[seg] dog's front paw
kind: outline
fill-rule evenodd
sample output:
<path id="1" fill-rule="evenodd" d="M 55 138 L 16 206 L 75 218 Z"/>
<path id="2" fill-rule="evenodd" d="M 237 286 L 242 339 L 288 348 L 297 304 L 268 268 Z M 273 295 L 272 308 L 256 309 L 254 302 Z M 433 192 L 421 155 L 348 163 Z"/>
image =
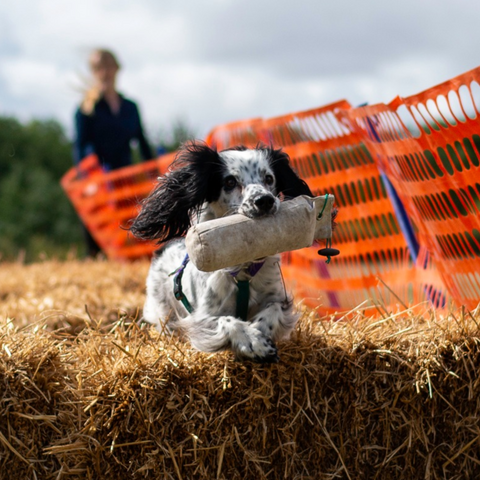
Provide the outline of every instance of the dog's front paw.
<path id="1" fill-rule="evenodd" d="M 264 356 L 256 356 L 254 359 L 255 362 L 268 364 L 273 363 L 278 363 L 280 359 L 278 353 L 277 348 L 271 339 L 267 338 L 265 340 L 265 344 L 267 351 Z"/>
<path id="2" fill-rule="evenodd" d="M 277 363 L 279 360 L 277 349 L 272 340 L 264 335 L 259 330 L 251 329 L 253 330 L 247 342 L 239 344 L 236 353 L 236 359 L 240 361 L 250 360 L 259 363 Z"/>

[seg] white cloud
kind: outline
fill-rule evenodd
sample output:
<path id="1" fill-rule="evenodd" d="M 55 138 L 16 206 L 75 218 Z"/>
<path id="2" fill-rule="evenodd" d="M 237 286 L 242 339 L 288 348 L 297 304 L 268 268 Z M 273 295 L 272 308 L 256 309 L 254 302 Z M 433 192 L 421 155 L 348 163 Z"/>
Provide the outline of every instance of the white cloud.
<path id="1" fill-rule="evenodd" d="M 63 70 L 53 63 L 38 60 L 18 58 L 11 58 L 3 61 L 0 65 L 0 77 L 10 80 L 5 82 L 5 93 L 0 98 L 0 109 L 4 95 L 8 101 L 7 114 L 17 114 L 22 120 L 33 116 L 44 117 L 57 116 L 61 121 L 66 122 L 67 117 L 63 111 L 65 104 L 71 103 L 72 99 L 75 94 L 71 75 L 67 71 Z"/>

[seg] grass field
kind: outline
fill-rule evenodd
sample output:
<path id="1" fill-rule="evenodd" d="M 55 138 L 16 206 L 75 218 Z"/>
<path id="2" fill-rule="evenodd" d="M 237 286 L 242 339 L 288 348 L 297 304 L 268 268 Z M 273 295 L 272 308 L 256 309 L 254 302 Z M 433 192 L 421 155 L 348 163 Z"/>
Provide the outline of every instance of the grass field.
<path id="1" fill-rule="evenodd" d="M 136 325 L 143 302 L 147 262 L 127 264 L 98 261 L 73 261 L 61 262 L 50 261 L 32 264 L 0 263 L 0 479 L 238 479 L 475 479 L 480 477 L 480 354 L 479 339 L 480 312 L 461 309 L 442 315 L 426 308 L 423 314 L 405 311 L 369 318 L 359 309 L 340 321 L 316 317 L 313 312 L 305 311 L 290 341 L 279 344 L 281 363 L 269 366 L 236 363 L 228 352 L 212 355 L 196 352 L 178 338 Z"/>

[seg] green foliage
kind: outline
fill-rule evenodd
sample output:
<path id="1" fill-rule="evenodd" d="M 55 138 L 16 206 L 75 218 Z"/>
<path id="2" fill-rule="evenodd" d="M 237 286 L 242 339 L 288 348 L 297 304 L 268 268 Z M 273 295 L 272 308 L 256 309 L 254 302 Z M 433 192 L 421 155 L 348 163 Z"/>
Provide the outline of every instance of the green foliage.
<path id="1" fill-rule="evenodd" d="M 61 188 L 59 182 L 64 173 L 72 166 L 72 146 L 61 125 L 53 120 L 42 121 L 36 120 L 23 124 L 13 118 L 0 117 L 0 258 L 14 259 L 24 250 L 27 260 L 35 260 L 40 253 L 62 257 L 72 246 L 82 244 L 82 232 L 78 218 L 66 195 Z"/>
<path id="2" fill-rule="evenodd" d="M 83 251 L 85 247 L 81 223 L 59 183 L 61 178 L 72 166 L 72 145 L 61 124 L 54 120 L 36 120 L 23 124 L 14 118 L 8 117 L 0 117 L 0 259 L 14 259 L 21 255 L 28 261 L 36 260 L 40 256 L 63 258 L 70 251 Z M 177 121 L 168 129 L 160 131 L 158 137 L 150 139 L 152 147 L 156 144 L 168 152 L 176 150 L 183 142 L 194 137 L 193 133 L 183 121 Z M 138 149 L 133 148 L 133 163 L 141 161 Z"/>

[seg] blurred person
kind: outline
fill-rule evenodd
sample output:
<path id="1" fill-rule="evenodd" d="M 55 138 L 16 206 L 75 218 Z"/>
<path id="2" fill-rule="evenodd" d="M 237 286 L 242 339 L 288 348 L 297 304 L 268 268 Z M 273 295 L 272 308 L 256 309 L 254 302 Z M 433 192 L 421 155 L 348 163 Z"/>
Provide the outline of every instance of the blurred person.
<path id="1" fill-rule="evenodd" d="M 143 131 L 140 114 L 136 103 L 120 94 L 116 88 L 116 81 L 120 65 L 114 53 L 105 49 L 94 49 L 89 56 L 89 65 L 92 78 L 90 88 L 85 92 L 84 97 L 75 114 L 75 128 L 74 161 L 77 166 L 83 158 L 95 152 L 102 168 L 107 172 L 116 169 L 127 166 L 132 164 L 131 141 L 138 141 L 139 150 L 143 161 L 153 158 L 152 151 Z M 99 247 L 91 236 L 87 229 L 85 229 L 88 256 L 96 256 L 100 251 Z"/>

